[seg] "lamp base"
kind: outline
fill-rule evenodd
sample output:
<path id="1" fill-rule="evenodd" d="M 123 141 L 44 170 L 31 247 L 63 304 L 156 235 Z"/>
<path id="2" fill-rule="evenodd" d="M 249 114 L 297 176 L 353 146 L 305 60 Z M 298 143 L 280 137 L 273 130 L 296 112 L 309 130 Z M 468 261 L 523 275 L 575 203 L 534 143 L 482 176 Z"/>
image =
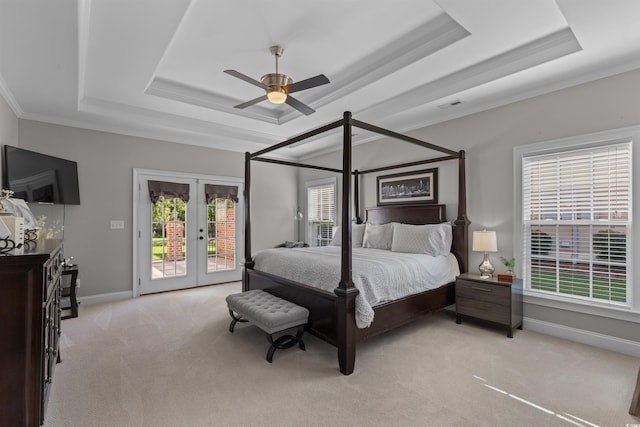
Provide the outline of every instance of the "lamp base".
<path id="1" fill-rule="evenodd" d="M 479 270 L 481 274 L 481 278 L 490 278 L 492 277 L 495 270 L 494 266 L 492 264 L 489 259 L 489 256 L 487 252 L 485 252 L 483 261 L 481 262 L 479 266 Z"/>

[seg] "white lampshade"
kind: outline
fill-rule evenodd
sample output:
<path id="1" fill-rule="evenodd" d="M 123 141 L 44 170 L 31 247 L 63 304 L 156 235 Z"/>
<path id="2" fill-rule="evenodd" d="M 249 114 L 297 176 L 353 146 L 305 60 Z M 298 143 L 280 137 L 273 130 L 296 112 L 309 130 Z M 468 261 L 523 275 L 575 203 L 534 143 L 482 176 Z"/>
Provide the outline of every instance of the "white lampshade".
<path id="1" fill-rule="evenodd" d="M 473 234 L 472 250 L 480 252 L 497 252 L 497 239 L 495 231 L 490 231 L 484 230 L 482 231 L 474 231 Z"/>

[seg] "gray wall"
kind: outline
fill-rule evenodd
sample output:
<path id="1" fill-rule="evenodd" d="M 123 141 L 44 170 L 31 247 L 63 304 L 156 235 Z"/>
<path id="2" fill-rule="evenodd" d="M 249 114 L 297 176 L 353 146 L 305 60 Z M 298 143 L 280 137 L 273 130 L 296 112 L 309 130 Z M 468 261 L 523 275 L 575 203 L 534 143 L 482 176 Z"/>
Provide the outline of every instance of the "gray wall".
<path id="1" fill-rule="evenodd" d="M 513 166 L 513 147 L 520 145 L 613 129 L 640 125 L 640 71 L 633 71 L 513 104 L 445 123 L 422 130 L 419 135 L 435 143 L 443 143 L 450 147 L 460 147 L 467 151 L 468 159 L 467 177 L 468 211 L 472 223 L 471 230 L 485 227 L 497 230 L 499 251 L 492 259 L 499 266 L 499 255 L 518 257 L 513 248 L 514 209 Z M 623 321 L 526 303 L 524 317 L 640 342 L 640 315 L 636 314 L 631 321 Z M 634 221 L 639 224 L 638 203 L 640 196 L 640 177 L 635 173 L 634 182 Z M 479 265 L 482 255 L 470 252 L 470 266 Z M 635 250 L 632 264 L 640 266 L 640 251 Z M 640 242 L 636 231 L 633 243 L 637 249 Z"/>
<path id="2" fill-rule="evenodd" d="M 2 96 L 0 96 L 0 146 L 7 144 L 7 145 L 18 146 L 18 119 Z M 2 175 L 2 164 L 0 161 L 0 178 Z"/>
<path id="3" fill-rule="evenodd" d="M 470 231 L 485 228 L 497 231 L 499 251 L 491 257 L 499 272 L 504 270 L 498 256 L 519 258 L 513 248 L 514 209 L 513 166 L 513 148 L 519 145 L 625 127 L 640 125 L 640 71 L 634 71 L 534 98 L 425 128 L 410 134 L 426 141 L 455 150 L 464 149 L 467 154 L 467 173 L 468 215 L 471 221 Z M 636 312 L 630 322 L 526 303 L 524 317 L 629 340 L 640 343 L 640 316 Z M 399 141 L 383 140 L 354 147 L 353 164 L 358 168 L 381 166 L 424 158 L 435 157 L 427 151 Z M 440 188 L 440 203 L 448 203 L 448 219 L 455 219 L 457 175 L 451 165 L 426 165 L 439 168 Z M 364 199 L 362 207 L 375 206 L 375 175 L 364 179 Z M 340 154 L 335 153 L 312 159 L 307 162 L 340 168 Z M 640 174 L 634 174 L 634 221 L 639 225 Z M 299 196 L 303 197 L 304 181 L 319 176 L 316 172 L 306 170 L 300 173 Z M 474 271 L 481 260 L 481 255 L 470 251 L 470 270 Z M 640 265 L 640 249 L 634 251 L 634 265 Z M 633 246 L 639 247 L 640 239 L 636 230 Z"/>
<path id="4" fill-rule="evenodd" d="M 75 161 L 78 165 L 81 205 L 64 207 L 64 222 L 65 256 L 72 256 L 79 265 L 81 284 L 79 295 L 84 297 L 132 290 L 132 270 L 134 255 L 132 251 L 132 192 L 133 168 L 151 169 L 243 178 L 245 154 L 140 138 L 19 119 L 19 139 L 21 147 Z M 295 171 L 291 169 L 261 163 L 253 166 L 252 200 L 254 232 L 253 245 L 254 250 L 274 245 L 285 240 L 293 240 L 294 231 L 292 216 L 295 208 L 296 186 Z M 125 230 L 110 230 L 109 224 L 112 219 L 125 219 Z M 52 218 L 61 214 L 53 209 Z"/>
<path id="5" fill-rule="evenodd" d="M 392 165 L 444 155 L 401 141 L 385 139 L 369 143 L 353 146 L 353 169 L 363 170 L 374 167 Z M 414 170 L 438 168 L 439 189 L 438 202 L 447 205 L 447 219 L 455 220 L 457 213 L 457 179 L 458 175 L 457 162 L 445 162 L 443 163 L 433 163 L 417 167 L 396 169 L 379 174 L 384 175 Z M 366 207 L 376 207 L 376 198 L 377 174 L 366 174 L 360 177 L 360 215 L 364 221 Z M 305 186 L 305 181 L 334 176 L 338 176 L 338 192 L 340 192 L 342 183 L 341 176 L 328 172 L 318 171 L 310 169 L 300 169 L 299 176 L 300 181 L 299 187 L 300 206 L 304 208 Z M 303 161 L 301 162 L 340 169 L 342 169 L 342 151 Z M 337 212 L 341 212 L 341 200 L 338 195 L 338 208 Z M 352 212 L 355 216 L 354 208 L 352 200 Z M 341 222 L 339 214 L 336 221 Z"/>
<path id="6" fill-rule="evenodd" d="M 15 117 L 2 100 L 0 105 L 0 141 L 78 161 L 79 167 L 82 205 L 66 207 L 65 251 L 82 265 L 80 296 L 131 290 L 132 254 L 131 227 L 132 211 L 132 167 L 221 175 L 241 176 L 243 167 L 241 154 L 21 120 L 17 130 Z M 640 71 L 633 71 L 433 126 L 411 133 L 419 138 L 454 149 L 464 149 L 467 153 L 468 214 L 472 222 L 471 230 L 487 227 L 498 231 L 499 252 L 493 257 L 513 255 L 513 146 L 640 124 Z M 253 175 L 254 248 L 267 247 L 281 241 L 294 239 L 291 216 L 294 211 L 296 190 L 302 207 L 304 203 L 304 180 L 329 176 L 309 171 L 257 163 Z M 640 342 L 640 329 L 635 321 L 622 321 L 526 303 L 525 317 Z M 381 141 L 356 147 L 353 164 L 360 168 L 382 165 L 424 157 L 422 151 L 404 143 L 387 143 Z M 455 179 L 449 165 L 433 165 L 440 168 L 440 201 L 453 205 L 456 197 L 451 194 Z M 365 178 L 363 207 L 375 205 L 375 176 Z M 638 225 L 640 174 L 635 174 L 634 219 Z M 316 163 L 340 167 L 340 158 L 337 153 L 317 159 Z M 110 231 L 108 225 L 110 219 L 126 219 L 125 231 Z M 470 252 L 471 267 L 480 263 L 480 255 Z M 634 265 L 640 265 L 640 249 L 634 252 Z M 449 205 L 448 216 L 454 219 L 455 209 Z M 637 249 L 639 241 L 636 235 L 634 242 Z"/>

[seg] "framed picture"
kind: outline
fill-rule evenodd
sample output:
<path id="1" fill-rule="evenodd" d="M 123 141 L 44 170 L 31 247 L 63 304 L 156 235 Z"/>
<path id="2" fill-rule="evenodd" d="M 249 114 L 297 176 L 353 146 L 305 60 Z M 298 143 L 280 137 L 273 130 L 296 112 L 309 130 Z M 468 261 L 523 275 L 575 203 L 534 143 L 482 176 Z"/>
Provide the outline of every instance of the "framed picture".
<path id="1" fill-rule="evenodd" d="M 377 205 L 380 206 L 396 204 L 434 204 L 438 202 L 438 170 L 435 168 L 424 170 L 401 173 L 377 177 Z"/>

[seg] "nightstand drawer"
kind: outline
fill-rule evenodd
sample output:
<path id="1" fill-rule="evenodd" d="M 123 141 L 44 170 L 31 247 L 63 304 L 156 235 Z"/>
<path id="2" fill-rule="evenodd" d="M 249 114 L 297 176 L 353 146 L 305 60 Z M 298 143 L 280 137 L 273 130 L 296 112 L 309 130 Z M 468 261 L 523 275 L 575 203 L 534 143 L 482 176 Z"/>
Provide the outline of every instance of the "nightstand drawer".
<path id="1" fill-rule="evenodd" d="M 491 302 L 483 301 L 473 298 L 469 298 L 459 295 L 456 299 L 456 310 L 458 314 L 479 318 L 506 325 L 511 324 L 511 308 L 507 305 L 496 304 Z"/>
<path id="2" fill-rule="evenodd" d="M 510 287 L 497 285 L 488 283 L 486 284 L 476 281 L 469 281 L 461 279 L 456 280 L 456 298 L 465 298 L 497 304 L 503 305 L 508 307 L 511 302 L 511 291 Z"/>

